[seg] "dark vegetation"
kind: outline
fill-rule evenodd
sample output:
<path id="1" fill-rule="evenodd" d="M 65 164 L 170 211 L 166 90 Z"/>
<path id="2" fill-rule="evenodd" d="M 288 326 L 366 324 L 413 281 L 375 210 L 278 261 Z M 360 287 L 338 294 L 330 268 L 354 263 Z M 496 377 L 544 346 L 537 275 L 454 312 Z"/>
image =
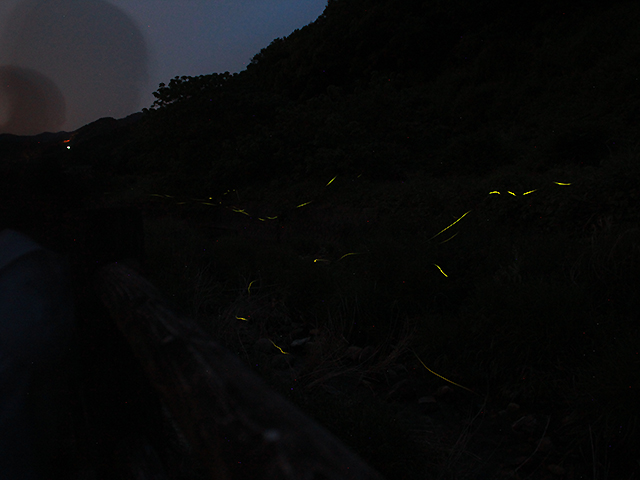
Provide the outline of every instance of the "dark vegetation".
<path id="1" fill-rule="evenodd" d="M 237 353 L 305 411 L 321 421 L 387 478 L 637 478 L 639 474 L 640 336 L 640 166 L 638 142 L 640 115 L 640 8 L 635 2 L 502 1 L 332 0 L 317 21 L 262 49 L 243 72 L 176 78 L 157 89 L 155 105 L 125 124 L 102 120 L 76 131 L 69 144 L 48 143 L 40 147 L 10 147 L 12 183 L 4 190 L 6 225 L 18 225 L 32 211 L 41 219 L 85 203 L 138 206 L 145 216 L 147 275 L 174 303 Z M 303 361 L 288 363 L 267 339 Z"/>

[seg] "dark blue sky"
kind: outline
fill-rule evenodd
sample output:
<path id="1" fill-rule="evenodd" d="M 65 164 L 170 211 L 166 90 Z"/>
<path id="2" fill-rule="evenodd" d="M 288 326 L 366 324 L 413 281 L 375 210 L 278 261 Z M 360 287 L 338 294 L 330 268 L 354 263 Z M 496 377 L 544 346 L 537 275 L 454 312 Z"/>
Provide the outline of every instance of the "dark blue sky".
<path id="1" fill-rule="evenodd" d="M 283 37 L 315 20 L 324 11 L 326 0 L 3 0 L 0 5 L 0 131 L 25 134 L 41 133 L 33 130 L 73 130 L 100 117 L 109 116 L 120 118 L 150 105 L 154 99 L 152 95 L 160 82 L 167 82 L 177 75 L 198 75 L 224 71 L 235 72 L 243 70 L 255 54 L 277 37 Z M 42 105 L 36 104 L 43 98 L 51 99 Z"/>

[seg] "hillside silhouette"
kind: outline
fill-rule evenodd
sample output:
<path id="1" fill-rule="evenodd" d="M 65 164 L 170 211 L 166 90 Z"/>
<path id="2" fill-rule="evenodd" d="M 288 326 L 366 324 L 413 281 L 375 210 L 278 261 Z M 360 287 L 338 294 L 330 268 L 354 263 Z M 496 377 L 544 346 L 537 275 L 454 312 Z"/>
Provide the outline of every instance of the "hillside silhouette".
<path id="1" fill-rule="evenodd" d="M 373 178 L 400 178 L 416 170 L 441 175 L 464 173 L 484 173 L 519 160 L 540 170 L 559 162 L 596 166 L 612 151 L 632 142 L 637 121 L 634 104 L 635 80 L 633 19 L 638 13 L 630 3 L 548 2 L 517 5 L 483 1 L 483 7 L 466 2 L 371 2 L 363 1 L 331 1 L 318 20 L 282 39 L 277 39 L 256 55 L 243 73 L 174 78 L 156 92 L 157 100 L 143 127 L 145 142 L 125 164 L 132 171 L 144 171 L 147 167 L 205 174 L 207 182 L 248 182 L 290 175 L 364 174 Z"/>
<path id="2" fill-rule="evenodd" d="M 71 233 L 83 227 L 76 210 L 99 207 L 136 208 L 143 214 L 148 277 L 180 308 L 236 351 L 273 386 L 323 422 L 387 478 L 629 478 L 638 473 L 638 363 L 640 175 L 638 139 L 640 116 L 640 6 L 631 1 L 550 1 L 331 0 L 318 20 L 261 49 L 243 72 L 177 77 L 159 85 L 153 106 L 123 120 L 104 118 L 71 132 L 39 137 L 0 136 L 3 157 L 2 224 L 27 231 L 43 244 L 73 253 Z"/>

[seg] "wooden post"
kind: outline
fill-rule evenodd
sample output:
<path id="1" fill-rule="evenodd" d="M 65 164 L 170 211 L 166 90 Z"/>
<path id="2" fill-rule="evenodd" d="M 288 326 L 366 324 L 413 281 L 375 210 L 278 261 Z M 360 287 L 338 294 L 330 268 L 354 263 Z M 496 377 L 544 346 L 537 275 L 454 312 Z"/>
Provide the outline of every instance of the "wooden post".
<path id="1" fill-rule="evenodd" d="M 121 264 L 108 264 L 95 273 L 95 286 L 99 297 L 128 341 L 147 376 L 213 479 L 237 479 L 292 480 L 317 478 L 346 479 L 382 479 L 382 477 L 351 452 L 329 432 L 273 391 L 234 355 L 213 340 L 190 320 L 171 311 L 157 290 L 137 272 Z"/>

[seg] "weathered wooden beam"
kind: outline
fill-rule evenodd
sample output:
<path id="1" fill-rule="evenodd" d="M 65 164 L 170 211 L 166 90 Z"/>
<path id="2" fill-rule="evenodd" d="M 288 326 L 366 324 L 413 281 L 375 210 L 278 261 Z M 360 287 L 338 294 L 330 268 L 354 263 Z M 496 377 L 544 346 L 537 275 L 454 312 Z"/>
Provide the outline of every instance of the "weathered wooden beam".
<path id="1" fill-rule="evenodd" d="M 379 479 L 383 478 L 348 449 L 333 435 L 271 389 L 233 354 L 213 340 L 190 320 L 171 311 L 158 291 L 141 275 L 121 264 L 108 264 L 95 273 L 95 286 L 99 297 L 128 341 L 146 373 L 193 449 L 215 479 L 249 479 L 258 478 L 266 480 L 333 479 Z"/>

